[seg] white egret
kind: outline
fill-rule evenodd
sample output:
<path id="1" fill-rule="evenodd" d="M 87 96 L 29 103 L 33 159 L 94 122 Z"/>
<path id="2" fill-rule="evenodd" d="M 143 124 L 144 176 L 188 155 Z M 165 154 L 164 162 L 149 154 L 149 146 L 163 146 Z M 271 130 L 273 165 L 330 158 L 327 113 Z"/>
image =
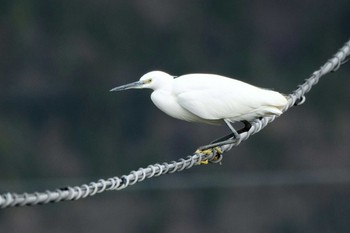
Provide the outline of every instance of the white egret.
<path id="1" fill-rule="evenodd" d="M 198 122 L 212 124 L 226 123 L 232 132 L 232 133 L 213 142 L 209 145 L 201 148 L 206 149 L 216 146 L 234 142 L 240 137 L 238 132 L 234 129 L 232 123 L 239 121 L 243 122 L 245 126 L 240 132 L 250 129 L 250 125 L 249 121 L 259 118 L 272 115 L 279 116 L 287 103 L 286 97 L 278 92 L 254 86 L 235 79 L 213 74 L 189 74 L 175 77 L 161 71 L 152 71 L 142 76 L 139 81 L 117 87 L 109 91 L 120 91 L 130 89 L 141 89 L 146 88 L 153 89 L 151 96 L 153 103 L 161 110 L 167 114 L 175 118 L 191 122 Z"/>

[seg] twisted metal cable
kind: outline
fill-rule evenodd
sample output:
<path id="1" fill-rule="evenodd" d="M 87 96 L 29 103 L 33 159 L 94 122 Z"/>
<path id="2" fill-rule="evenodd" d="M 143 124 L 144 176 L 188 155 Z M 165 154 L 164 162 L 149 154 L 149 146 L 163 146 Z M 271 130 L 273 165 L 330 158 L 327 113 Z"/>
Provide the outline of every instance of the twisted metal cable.
<path id="1" fill-rule="evenodd" d="M 92 196 L 110 190 L 121 190 L 144 180 L 150 178 L 170 173 L 178 172 L 200 164 L 204 161 L 215 163 L 221 162 L 223 153 L 230 150 L 233 146 L 237 146 L 243 141 L 247 140 L 250 136 L 255 134 L 264 128 L 267 124 L 272 122 L 276 116 L 271 116 L 255 120 L 251 122 L 251 127 L 248 131 L 240 133 L 240 138 L 235 143 L 221 146 L 217 149 L 213 149 L 205 152 L 198 151 L 194 154 L 169 163 L 156 164 L 150 165 L 145 168 L 140 168 L 136 171 L 132 171 L 127 175 L 105 179 L 101 179 L 96 182 L 92 182 L 89 184 L 84 184 L 80 186 L 67 187 L 50 191 L 18 194 L 16 193 L 5 193 L 0 195 L 0 208 L 4 208 L 18 206 L 26 206 L 51 203 L 70 200 L 76 200 Z M 312 74 L 309 78 L 288 96 L 288 105 L 283 109 L 283 113 L 293 106 L 302 104 L 305 100 L 305 94 L 309 92 L 314 85 L 318 83 L 319 79 L 326 74 L 330 72 L 335 71 L 345 62 L 350 53 L 350 39 L 340 50 L 319 69 Z"/>

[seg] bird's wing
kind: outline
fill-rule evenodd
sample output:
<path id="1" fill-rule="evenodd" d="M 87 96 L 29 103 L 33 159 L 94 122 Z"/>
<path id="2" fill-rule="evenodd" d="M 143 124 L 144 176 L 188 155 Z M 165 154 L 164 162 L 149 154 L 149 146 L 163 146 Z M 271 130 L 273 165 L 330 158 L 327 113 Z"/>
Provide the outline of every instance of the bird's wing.
<path id="1" fill-rule="evenodd" d="M 238 95 L 233 93 L 226 90 L 219 91 L 215 90 L 196 90 L 192 91 L 184 92 L 178 95 L 177 98 L 179 105 L 194 114 L 201 118 L 209 120 L 226 119 L 232 119 L 254 110 L 257 106 L 255 100 L 251 100 Z"/>
<path id="2" fill-rule="evenodd" d="M 226 78 L 221 76 L 211 75 L 202 75 L 194 74 L 178 77 L 180 78 L 175 79 L 175 84 L 173 88 L 173 93 L 179 105 L 185 109 L 201 118 L 209 120 L 230 119 L 235 121 L 246 120 L 251 120 L 261 116 L 272 115 L 278 115 L 282 113 L 281 110 L 287 102 L 285 98 L 280 93 L 273 91 L 256 87 L 238 80 Z"/>

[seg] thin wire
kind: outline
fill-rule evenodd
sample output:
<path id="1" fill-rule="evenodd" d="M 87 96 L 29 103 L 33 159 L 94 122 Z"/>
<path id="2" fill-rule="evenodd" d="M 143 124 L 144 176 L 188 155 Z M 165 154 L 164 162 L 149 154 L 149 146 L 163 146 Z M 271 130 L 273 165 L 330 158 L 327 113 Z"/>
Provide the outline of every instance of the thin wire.
<path id="1" fill-rule="evenodd" d="M 145 168 L 140 168 L 136 171 L 132 171 L 127 175 L 105 179 L 101 179 L 96 182 L 93 182 L 79 186 L 68 187 L 57 189 L 53 191 L 48 190 L 43 192 L 25 193 L 20 194 L 8 192 L 0 195 L 0 208 L 4 208 L 18 206 L 27 206 L 71 200 L 77 200 L 100 193 L 111 190 L 121 190 L 150 178 L 171 173 L 180 172 L 185 169 L 189 169 L 206 161 L 217 163 L 222 160 L 224 152 L 231 150 L 233 146 L 238 146 L 241 142 L 246 140 L 252 135 L 256 134 L 275 119 L 275 115 L 270 117 L 265 117 L 261 119 L 257 119 L 251 122 L 251 127 L 248 131 L 240 133 L 240 139 L 234 143 L 220 146 L 220 149 L 206 151 L 205 153 L 198 151 L 194 154 L 169 163 L 156 164 L 150 165 Z M 307 79 L 294 91 L 288 97 L 288 104 L 283 110 L 283 112 L 296 105 L 302 104 L 305 100 L 305 94 L 309 92 L 314 85 L 316 85 L 321 77 L 330 72 L 338 70 L 341 65 L 345 62 L 350 53 L 350 39 L 337 53 Z"/>
<path id="2" fill-rule="evenodd" d="M 350 185 L 350 171 L 342 168 L 335 169 L 299 170 L 262 171 L 250 172 L 220 172 L 222 171 L 208 173 L 204 172 L 192 174 L 185 174 L 169 177 L 161 177 L 146 184 L 144 183 L 139 183 L 138 185 L 131 187 L 124 191 L 134 192 L 141 191 L 169 191 L 177 189 L 187 190 L 217 188 L 241 188 L 250 187 L 254 188 L 265 187 L 289 187 L 293 186 L 320 185 Z M 26 181 L 24 187 L 41 187 L 50 182 L 50 185 L 58 185 L 66 182 L 83 183 L 84 180 L 67 178 L 63 179 L 35 179 Z M 8 182 L 0 182 L 0 187 L 6 187 L 16 188 L 20 187 L 23 183 L 19 184 Z M 81 193 L 77 195 L 78 199 L 81 195 Z"/>

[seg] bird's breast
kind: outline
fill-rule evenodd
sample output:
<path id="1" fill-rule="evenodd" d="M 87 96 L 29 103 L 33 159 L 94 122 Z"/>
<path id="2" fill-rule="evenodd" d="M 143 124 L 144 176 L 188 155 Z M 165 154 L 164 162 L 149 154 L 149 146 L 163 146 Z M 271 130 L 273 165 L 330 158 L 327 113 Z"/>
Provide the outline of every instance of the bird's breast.
<path id="1" fill-rule="evenodd" d="M 197 116 L 188 111 L 182 107 L 178 104 L 176 96 L 172 95 L 171 92 L 159 90 L 155 90 L 151 95 L 151 99 L 154 104 L 162 111 L 172 117 L 182 120 L 193 122 L 201 122 L 202 120 Z"/>

